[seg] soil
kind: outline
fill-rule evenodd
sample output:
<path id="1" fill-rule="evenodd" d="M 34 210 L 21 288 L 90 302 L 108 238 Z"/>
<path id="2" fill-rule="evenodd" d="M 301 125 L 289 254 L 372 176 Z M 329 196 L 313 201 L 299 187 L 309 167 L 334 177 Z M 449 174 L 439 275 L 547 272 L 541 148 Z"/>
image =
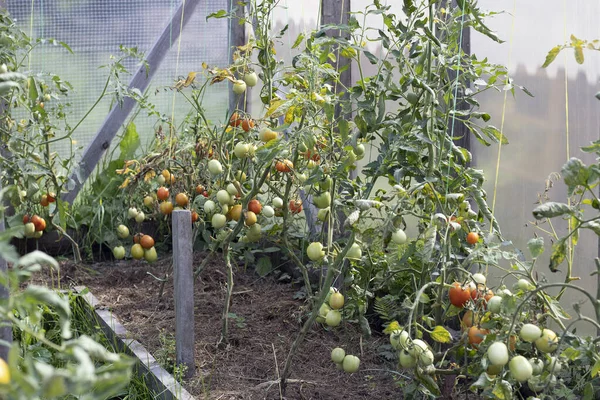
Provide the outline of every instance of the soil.
<path id="1" fill-rule="evenodd" d="M 272 277 L 261 278 L 252 271 L 236 270 L 233 300 L 230 311 L 237 317 L 230 319 L 230 337 L 228 346 L 216 346 L 220 337 L 226 278 L 224 264 L 214 263 L 203 271 L 195 285 L 195 301 L 196 375 L 183 384 L 198 399 L 224 400 L 245 399 L 394 399 L 403 397 L 397 383 L 396 365 L 384 358 L 379 347 L 389 343 L 387 335 L 376 332 L 369 338 L 362 338 L 356 324 L 345 323 L 334 329 L 326 329 L 317 323 L 309 333 L 294 360 L 291 379 L 284 397 L 280 396 L 277 378 L 283 367 L 290 347 L 301 327 L 307 312 L 305 301 L 293 298 L 299 288 L 287 283 L 279 283 Z M 163 299 L 158 298 L 161 283 L 150 274 L 162 278 L 171 262 L 170 256 L 152 264 L 136 261 L 118 261 L 89 265 L 77 265 L 70 262 L 62 262 L 61 277 L 62 286 L 86 285 L 104 306 L 109 307 L 129 331 L 159 360 L 174 356 L 174 342 L 172 338 L 175 333 L 175 318 L 172 279 L 165 285 Z M 361 358 L 360 371 L 350 374 L 339 371 L 330 359 L 331 349 L 342 346 L 348 354 L 357 354 Z M 195 265 L 199 265 L 203 258 L 203 254 L 195 254 Z"/>

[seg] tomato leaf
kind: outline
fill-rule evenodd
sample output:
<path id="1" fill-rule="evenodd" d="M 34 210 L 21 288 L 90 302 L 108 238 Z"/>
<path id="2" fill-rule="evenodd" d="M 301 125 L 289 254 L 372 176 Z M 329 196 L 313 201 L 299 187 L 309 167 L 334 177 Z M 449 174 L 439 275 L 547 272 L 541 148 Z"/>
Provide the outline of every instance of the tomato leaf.
<path id="1" fill-rule="evenodd" d="M 552 218 L 563 215 L 568 214 L 574 214 L 574 209 L 570 206 L 564 203 L 552 202 L 547 202 L 536 207 L 533 211 L 533 216 L 539 220 L 545 218 Z"/>
<path id="2" fill-rule="evenodd" d="M 594 388 L 591 382 L 588 382 L 585 386 L 584 388 L 582 400 L 593 400 L 595 396 L 595 393 Z"/>
<path id="3" fill-rule="evenodd" d="M 537 238 L 533 238 L 528 241 L 528 248 L 531 254 L 532 258 L 536 258 L 543 253 L 544 249 L 544 239 L 543 237 L 539 237 Z"/>
<path id="4" fill-rule="evenodd" d="M 478 389 L 483 389 L 490 388 L 493 382 L 494 382 L 484 371 L 479 377 L 468 389 L 476 393 Z"/>
<path id="5" fill-rule="evenodd" d="M 597 359 L 595 363 L 591 370 L 591 375 L 592 377 L 596 377 L 600 371 L 600 359 Z"/>
<path id="6" fill-rule="evenodd" d="M 229 13 L 225 10 L 219 10 L 219 11 L 209 14 L 206 18 L 207 22 L 209 18 L 218 18 L 216 19 L 228 17 Z"/>
<path id="7" fill-rule="evenodd" d="M 541 68 L 545 68 L 547 67 L 554 61 L 561 50 L 561 46 L 555 46 L 555 47 L 551 49 L 547 55 L 544 63 Z"/>
<path id="8" fill-rule="evenodd" d="M 452 341 L 452 337 L 449 331 L 447 330 L 443 327 L 438 325 L 434 329 L 431 334 L 431 338 L 435 341 L 441 343 L 449 343 Z"/>
<path id="9" fill-rule="evenodd" d="M 552 272 L 556 272 L 558 270 L 558 266 L 563 262 L 566 256 L 566 247 L 565 240 L 563 239 L 553 245 L 553 250 L 551 256 L 550 263 L 549 267 Z"/>
<path id="10" fill-rule="evenodd" d="M 561 356 L 567 358 L 572 361 L 576 360 L 580 355 L 581 353 L 582 352 L 571 347 L 569 347 L 562 352 Z"/>
<path id="11" fill-rule="evenodd" d="M 578 64 L 583 64 L 584 60 L 584 58 L 583 47 L 580 45 L 578 45 L 574 47 L 575 55 L 575 59 Z"/>
<path id="12" fill-rule="evenodd" d="M 512 399 L 513 397 L 513 392 L 511 384 L 508 381 L 502 380 L 495 385 L 493 390 L 492 392 L 496 397 L 496 399 L 501 400 L 505 400 Z"/>
<path id="13" fill-rule="evenodd" d="M 562 167 L 561 172 L 565 183 L 568 187 L 568 195 L 571 196 L 577 186 L 582 185 L 582 186 L 586 185 L 589 177 L 589 172 L 585 165 L 582 161 L 578 159 L 573 157 Z"/>
<path id="14" fill-rule="evenodd" d="M 257 274 L 261 277 L 265 276 L 272 271 L 272 264 L 269 258 L 265 256 L 258 259 L 255 270 Z"/>

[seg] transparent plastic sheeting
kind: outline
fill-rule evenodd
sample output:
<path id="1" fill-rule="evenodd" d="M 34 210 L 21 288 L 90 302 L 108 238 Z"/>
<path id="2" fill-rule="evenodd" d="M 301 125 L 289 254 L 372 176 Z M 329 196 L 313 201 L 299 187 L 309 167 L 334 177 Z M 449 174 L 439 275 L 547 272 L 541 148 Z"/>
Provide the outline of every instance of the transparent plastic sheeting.
<path id="1" fill-rule="evenodd" d="M 539 279 L 544 275 L 551 282 L 563 282 L 566 275 L 566 262 L 557 273 L 551 273 L 548 267 L 551 243 L 546 235 L 529 222 L 533 221 L 532 210 L 552 173 L 559 172 L 569 157 L 577 157 L 588 163 L 594 162 L 594 156 L 580 152 L 580 147 L 599 139 L 600 123 L 600 102 L 594 96 L 599 89 L 600 53 L 585 51 L 586 62 L 582 65 L 575 63 L 573 50 L 565 50 L 548 69 L 541 68 L 547 53 L 553 47 L 568 41 L 571 34 L 583 39 L 600 39 L 600 29 L 595 18 L 600 12 L 600 3 L 583 0 L 554 1 L 540 0 L 518 1 L 479 0 L 479 5 L 485 9 L 505 12 L 489 19 L 489 27 L 498 33 L 505 43 L 497 44 L 477 33 L 472 36 L 472 52 L 480 58 L 487 57 L 492 62 L 506 64 L 510 61 L 510 72 L 515 84 L 524 86 L 536 97 L 532 98 L 516 88 L 514 97 L 509 93 L 507 97 L 504 130 L 510 144 L 502 147 L 497 191 L 496 214 L 506 238 L 513 241 L 529 257 L 525 243 L 537 233 L 545 237 L 545 255 L 538 262 Z M 574 255 L 573 274 L 582 278 L 574 283 L 596 294 L 597 278 L 589 275 L 595 270 L 594 258 L 598 256 L 598 240 L 595 234 L 583 231 Z M 486 148 L 474 140 L 473 149 L 476 166 L 486 171 L 488 199 L 491 203 L 498 150 L 497 144 Z M 479 97 L 481 108 L 493 115 L 490 123 L 500 129 L 504 94 L 491 92 Z M 552 201 L 566 202 L 566 192 L 563 180 L 554 178 L 555 182 L 548 194 Z M 576 315 L 569 306 L 584 299 L 571 291 L 564 296 L 564 304 L 568 306 L 571 314 Z M 561 236 L 568 229 L 565 221 L 552 221 Z M 567 155 L 566 87 L 568 91 L 569 150 Z M 593 315 L 587 303 L 584 309 L 588 315 Z M 579 329 L 589 332 L 594 331 L 582 325 Z M 511 40 L 511 26 L 514 16 L 514 32 Z"/>
<path id="2" fill-rule="evenodd" d="M 8 0 L 5 4 L 20 28 L 35 38 L 51 38 L 67 43 L 75 54 L 71 54 L 61 46 L 43 45 L 36 48 L 31 57 L 31 71 L 53 72 L 74 86 L 75 91 L 69 98 L 71 112 L 69 120 L 72 126 L 86 113 L 98 98 L 106 82 L 108 71 L 99 67 L 110 63 L 110 56 L 121 56 L 119 46 L 136 47 L 143 53 L 147 53 L 168 23 L 180 4 L 180 0 L 96 0 L 74 1 L 48 0 Z M 174 97 L 172 90 L 163 90 L 193 71 L 201 71 L 203 61 L 210 65 L 225 66 L 228 61 L 228 30 L 227 19 L 205 19 L 208 14 L 227 7 L 227 0 L 205 0 L 199 4 L 181 36 L 181 47 L 178 55 L 178 43 L 175 39 L 148 90 L 151 102 L 157 105 L 157 110 L 171 117 Z M 73 138 L 78 146 L 85 148 L 103 122 L 111 107 L 111 99 L 107 96 L 76 131 Z M 227 91 L 217 85 L 208 89 L 204 106 L 209 118 L 214 120 L 223 119 L 228 103 Z M 152 138 L 159 123 L 155 116 L 149 117 L 143 109 L 134 120 L 143 143 L 147 143 Z M 174 117 L 179 124 L 191 108 L 182 95 L 177 95 Z M 134 73 L 138 67 L 136 61 L 131 60 L 125 64 L 130 73 Z M 64 144 L 55 149 L 62 153 L 68 151 L 68 146 Z M 122 76 L 123 83 L 128 84 L 130 76 Z"/>

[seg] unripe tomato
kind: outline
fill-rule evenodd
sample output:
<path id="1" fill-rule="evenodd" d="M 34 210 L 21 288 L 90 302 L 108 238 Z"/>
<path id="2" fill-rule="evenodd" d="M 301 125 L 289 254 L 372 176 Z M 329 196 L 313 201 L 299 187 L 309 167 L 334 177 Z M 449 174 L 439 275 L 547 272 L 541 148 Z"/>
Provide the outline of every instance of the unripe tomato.
<path id="1" fill-rule="evenodd" d="M 416 359 L 405 349 L 404 349 L 400 351 L 399 357 L 399 361 L 400 365 L 404 368 L 411 368 L 415 367 L 416 363 Z"/>
<path id="2" fill-rule="evenodd" d="M 555 375 L 559 373 L 562 369 L 562 364 L 558 358 L 556 357 L 550 357 L 550 360 L 547 366 L 547 369 L 550 373 Z"/>
<path id="3" fill-rule="evenodd" d="M 353 243 L 346 255 L 346 258 L 350 259 L 359 260 L 360 260 L 362 256 L 362 252 L 361 248 L 357 243 Z"/>
<path id="4" fill-rule="evenodd" d="M 534 289 L 535 287 L 529 280 L 522 278 L 523 279 L 519 279 L 517 283 L 517 288 L 523 291 L 529 291 Z"/>
<path id="5" fill-rule="evenodd" d="M 278 138 L 278 133 L 274 131 L 267 127 L 264 127 L 259 133 L 259 138 L 262 142 L 267 143 Z"/>
<path id="6" fill-rule="evenodd" d="M 135 221 L 138 223 L 142 223 L 145 219 L 145 214 L 141 211 L 139 211 L 137 215 L 135 217 Z"/>
<path id="7" fill-rule="evenodd" d="M 247 211 L 245 221 L 244 221 L 246 226 L 251 226 L 257 223 L 257 217 L 255 213 L 251 211 Z"/>
<path id="8" fill-rule="evenodd" d="M 468 244 L 473 245 L 479 242 L 479 235 L 475 232 L 471 232 L 467 234 L 466 240 Z"/>
<path id="9" fill-rule="evenodd" d="M 238 222 L 242 214 L 242 206 L 239 204 L 235 205 L 229 210 L 229 217 L 233 220 Z"/>
<path id="10" fill-rule="evenodd" d="M 331 308 L 335 310 L 340 309 L 343 307 L 345 301 L 344 297 L 341 293 L 337 292 L 334 293 L 330 295 L 329 304 Z"/>
<path id="11" fill-rule="evenodd" d="M 113 255 L 115 258 L 116 259 L 123 259 L 125 256 L 125 248 L 122 246 L 117 246 L 113 248 Z"/>
<path id="12" fill-rule="evenodd" d="M 524 357 L 519 355 L 514 357 L 510 360 L 509 367 L 512 377 L 519 382 L 524 382 L 528 380 L 532 375 L 533 370 L 531 365 L 528 360 Z"/>
<path id="13" fill-rule="evenodd" d="M 117 233 L 119 238 L 124 239 L 128 237 L 130 233 L 128 227 L 122 224 L 117 227 Z"/>
<path id="14" fill-rule="evenodd" d="M 336 348 L 334 348 L 331 353 L 331 358 L 333 362 L 338 363 L 342 363 L 346 355 L 344 350 L 342 348 L 338 347 Z"/>
<path id="15" fill-rule="evenodd" d="M 543 372 L 544 368 L 544 362 L 542 359 L 538 358 L 532 358 L 528 360 L 532 367 L 532 374 L 535 375 L 539 375 Z"/>
<path id="16" fill-rule="evenodd" d="M 152 208 L 154 204 L 154 199 L 153 197 L 148 195 L 149 196 L 145 196 L 143 200 L 144 205 L 148 208 Z"/>
<path id="17" fill-rule="evenodd" d="M 326 324 L 331 327 L 337 327 L 341 322 L 342 317 L 340 312 L 336 310 L 330 310 L 327 314 L 325 318 L 326 320 Z"/>
<path id="18" fill-rule="evenodd" d="M 407 239 L 406 233 L 401 229 L 399 229 L 392 233 L 391 239 L 394 243 L 398 244 L 402 244 L 406 243 Z"/>
<path id="19" fill-rule="evenodd" d="M 144 256 L 144 250 L 142 246 L 138 243 L 137 243 L 132 246 L 130 251 L 131 253 L 132 258 L 137 259 L 142 259 Z"/>
<path id="20" fill-rule="evenodd" d="M 231 197 L 229 193 L 225 190 L 222 189 L 218 191 L 216 197 L 218 202 L 222 205 L 227 204 L 231 201 Z"/>
<path id="21" fill-rule="evenodd" d="M 358 357 L 351 355 L 346 355 L 346 356 L 343 361 L 343 368 L 345 372 L 349 373 L 353 373 L 359 370 L 360 360 Z"/>
<path id="22" fill-rule="evenodd" d="M 535 340 L 535 345 L 538 350 L 544 353 L 550 353 L 556 350 L 558 346 L 558 340 L 557 336 L 555 332 L 549 329 L 542 329 L 542 335 L 539 339 Z"/>
<path id="23" fill-rule="evenodd" d="M 330 192 L 326 191 L 318 195 L 313 196 L 313 202 L 316 207 L 320 209 L 325 209 L 329 207 L 331 203 L 331 196 Z"/>
<path id="24" fill-rule="evenodd" d="M 148 262 L 153 262 L 157 260 L 157 253 L 155 247 L 151 247 L 151 248 L 144 250 L 144 259 Z"/>
<path id="25" fill-rule="evenodd" d="M 331 309 L 328 304 L 324 303 L 320 306 L 319 313 L 319 315 L 324 318 L 326 317 L 329 311 L 331 311 Z"/>
<path id="26" fill-rule="evenodd" d="M 283 200 L 281 198 L 277 197 L 275 197 L 272 202 L 274 208 L 282 208 L 283 206 Z"/>
<path id="27" fill-rule="evenodd" d="M 492 365 L 502 365 L 502 366 L 507 364 L 509 360 L 509 355 L 507 347 L 503 342 L 493 342 L 489 347 L 487 351 L 487 355 L 489 360 Z"/>
<path id="28" fill-rule="evenodd" d="M 48 196 L 45 194 L 41 196 L 40 205 L 44 206 L 42 207 L 47 207 L 49 204 Z"/>
<path id="29" fill-rule="evenodd" d="M 325 252 L 324 252 L 322 243 L 318 242 L 312 242 L 307 248 L 307 254 L 310 260 L 313 261 L 319 261 L 323 259 L 325 255 Z"/>
<path id="30" fill-rule="evenodd" d="M 223 172 L 223 168 L 221 164 L 218 160 L 214 159 L 213 159 L 208 162 L 208 168 L 209 172 L 213 175 L 218 175 L 222 173 Z"/>
<path id="31" fill-rule="evenodd" d="M 234 153 L 236 157 L 241 159 L 246 157 L 248 154 L 250 148 L 248 143 L 240 142 L 239 142 L 235 145 L 234 149 Z"/>
<path id="32" fill-rule="evenodd" d="M 249 87 L 255 87 L 258 81 L 258 77 L 256 73 L 252 71 L 243 75 L 243 80 L 246 84 Z"/>
<path id="33" fill-rule="evenodd" d="M 411 344 L 408 349 L 409 352 L 413 357 L 418 358 L 420 354 L 428 350 L 429 350 L 429 345 L 428 347 L 427 343 L 420 339 L 416 339 L 411 342 Z"/>
<path id="34" fill-rule="evenodd" d="M 269 218 L 273 217 L 275 213 L 274 209 L 270 206 L 266 205 L 262 210 L 262 214 L 266 217 Z"/>
<path id="35" fill-rule="evenodd" d="M 128 210 L 128 217 L 134 220 L 138 213 L 138 210 L 136 208 L 132 207 L 131 206 Z"/>
<path id="36" fill-rule="evenodd" d="M 418 357 L 418 364 L 422 367 L 426 367 L 432 365 L 434 361 L 434 355 L 432 351 L 428 349 L 427 350 L 420 352 L 419 356 Z"/>
<path id="37" fill-rule="evenodd" d="M 24 232 L 25 236 L 30 237 L 32 237 L 35 233 L 36 232 L 36 228 L 33 222 L 29 222 L 25 224 L 24 225 Z"/>
<path id="38" fill-rule="evenodd" d="M 212 225 L 215 229 L 219 229 L 224 227 L 226 224 L 227 220 L 225 215 L 217 213 L 218 214 L 214 214 L 211 220 Z"/>
<path id="39" fill-rule="evenodd" d="M 522 340 L 526 342 L 531 343 L 542 337 L 542 333 L 541 329 L 537 326 L 528 322 L 527 324 L 524 324 L 520 331 L 519 335 Z"/>
<path id="40" fill-rule="evenodd" d="M 451 304 L 462 309 L 471 297 L 470 289 L 461 286 L 459 282 L 454 282 L 451 287 L 449 291 L 449 299 Z"/>
<path id="41" fill-rule="evenodd" d="M 204 204 L 204 206 L 203 207 L 206 214 L 211 214 L 215 211 L 216 207 L 216 206 L 215 202 L 211 200 L 207 200 Z"/>
<path id="42" fill-rule="evenodd" d="M 246 83 L 242 80 L 235 80 L 233 84 L 233 91 L 236 95 L 240 95 L 244 93 L 246 90 Z"/>
<path id="43" fill-rule="evenodd" d="M 229 183 L 226 188 L 226 190 L 231 196 L 235 196 L 239 194 L 237 189 L 234 183 Z"/>
<path id="44" fill-rule="evenodd" d="M 481 285 L 485 287 L 486 281 L 486 276 L 480 273 L 474 273 L 472 277 L 474 282 L 478 285 Z"/>
<path id="45" fill-rule="evenodd" d="M 491 312 L 496 314 L 500 313 L 502 305 L 502 301 L 503 301 L 502 297 L 498 296 L 493 296 L 488 300 L 487 305 L 487 309 Z"/>
<path id="46" fill-rule="evenodd" d="M 400 350 L 401 349 L 406 349 L 408 348 L 409 340 L 409 335 L 407 331 L 403 330 L 397 330 L 393 332 L 392 332 L 390 336 L 390 343 L 394 349 Z"/>

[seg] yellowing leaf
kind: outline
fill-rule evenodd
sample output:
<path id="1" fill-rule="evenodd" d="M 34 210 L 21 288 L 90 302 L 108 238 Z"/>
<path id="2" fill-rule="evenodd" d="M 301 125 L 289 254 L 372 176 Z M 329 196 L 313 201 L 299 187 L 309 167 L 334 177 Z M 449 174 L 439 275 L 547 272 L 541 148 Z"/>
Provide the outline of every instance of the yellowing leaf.
<path id="1" fill-rule="evenodd" d="M 431 338 L 435 341 L 441 343 L 450 343 L 452 339 L 451 335 L 444 327 L 440 326 L 436 326 L 431 334 Z"/>
<path id="2" fill-rule="evenodd" d="M 284 118 L 284 123 L 289 124 L 291 124 L 294 120 L 294 113 L 295 107 L 291 106 L 287 111 Z"/>
<path id="3" fill-rule="evenodd" d="M 144 181 L 147 182 L 154 178 L 156 175 L 156 173 L 152 170 L 150 170 L 150 171 L 146 173 L 144 177 Z"/>
<path id="4" fill-rule="evenodd" d="M 392 321 L 383 331 L 383 333 L 387 334 L 391 334 L 393 332 L 397 330 L 401 330 L 402 328 L 397 321 Z"/>
<path id="5" fill-rule="evenodd" d="M 595 363 L 591 370 L 591 375 L 592 377 L 596 377 L 600 371 L 600 359 L 598 359 Z"/>
<path id="6" fill-rule="evenodd" d="M 277 110 L 284 102 L 283 100 L 275 99 L 276 100 L 272 100 L 270 105 L 267 111 L 265 116 L 268 117 L 269 117 L 277 111 Z"/>
<path id="7" fill-rule="evenodd" d="M 126 178 L 124 182 L 119 186 L 119 190 L 120 189 L 126 188 L 129 184 L 130 182 L 130 178 Z"/>

